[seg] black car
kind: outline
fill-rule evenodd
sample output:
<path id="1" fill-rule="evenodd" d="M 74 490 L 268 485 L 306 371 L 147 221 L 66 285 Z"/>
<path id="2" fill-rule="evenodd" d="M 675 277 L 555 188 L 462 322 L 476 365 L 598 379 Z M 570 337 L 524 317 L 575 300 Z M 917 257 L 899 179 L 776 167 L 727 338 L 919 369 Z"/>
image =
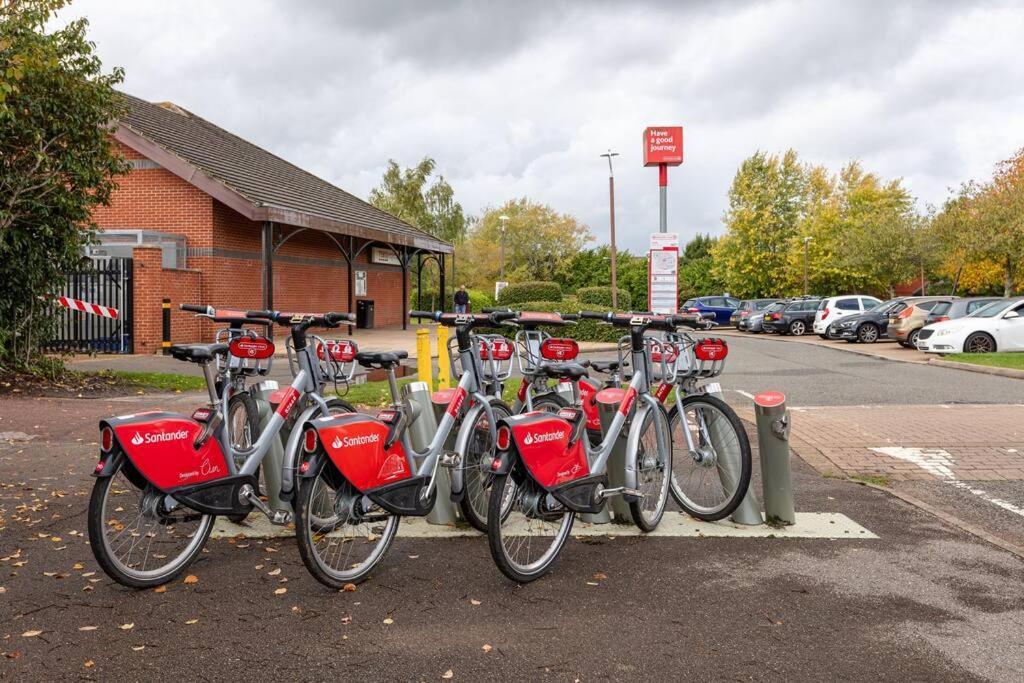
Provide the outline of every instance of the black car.
<path id="1" fill-rule="evenodd" d="M 885 337 L 890 319 L 907 307 L 923 297 L 899 297 L 882 302 L 871 309 L 860 314 L 844 317 L 831 324 L 826 332 L 829 339 L 842 339 L 849 342 L 873 343 Z"/>
<path id="2" fill-rule="evenodd" d="M 821 298 L 801 298 L 790 301 L 781 311 L 765 312 L 763 320 L 763 329 L 767 332 L 776 332 L 780 334 L 790 334 L 796 336 L 802 335 L 811 330 L 819 303 Z"/>

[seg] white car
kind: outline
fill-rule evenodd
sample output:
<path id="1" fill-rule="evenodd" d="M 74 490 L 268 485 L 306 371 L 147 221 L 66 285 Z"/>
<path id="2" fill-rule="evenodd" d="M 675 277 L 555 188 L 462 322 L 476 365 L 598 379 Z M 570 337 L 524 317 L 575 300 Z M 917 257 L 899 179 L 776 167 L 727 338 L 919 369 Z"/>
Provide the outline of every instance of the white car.
<path id="1" fill-rule="evenodd" d="M 827 330 L 830 324 L 842 317 L 861 313 L 878 305 L 881 301 L 873 297 L 864 295 L 844 295 L 824 299 L 820 301 L 813 323 L 813 332 L 823 338 L 827 338 Z"/>
<path id="2" fill-rule="evenodd" d="M 1024 297 L 1011 300 L 994 302 L 964 317 L 932 324 L 923 328 L 918 337 L 918 349 L 926 352 L 940 354 L 965 353 L 989 353 L 999 351 L 1024 351 Z"/>

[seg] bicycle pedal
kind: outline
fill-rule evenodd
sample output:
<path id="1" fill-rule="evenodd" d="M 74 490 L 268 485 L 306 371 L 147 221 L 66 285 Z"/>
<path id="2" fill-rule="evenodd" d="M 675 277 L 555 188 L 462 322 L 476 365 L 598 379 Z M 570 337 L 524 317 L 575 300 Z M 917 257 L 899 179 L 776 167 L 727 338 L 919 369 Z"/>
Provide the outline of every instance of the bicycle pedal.
<path id="1" fill-rule="evenodd" d="M 441 467 L 450 468 L 455 468 L 459 467 L 461 461 L 460 454 L 453 452 L 452 452 L 442 454 L 439 463 Z"/>
<path id="2" fill-rule="evenodd" d="M 602 489 L 597 493 L 598 500 L 603 500 L 616 495 L 625 495 L 640 498 L 646 497 L 645 494 L 636 489 L 625 487 L 616 487 L 612 488 Z"/>
<path id="3" fill-rule="evenodd" d="M 273 510 L 271 515 L 268 515 L 268 519 L 272 524 L 281 526 L 289 524 L 292 520 L 292 514 L 285 510 Z"/>

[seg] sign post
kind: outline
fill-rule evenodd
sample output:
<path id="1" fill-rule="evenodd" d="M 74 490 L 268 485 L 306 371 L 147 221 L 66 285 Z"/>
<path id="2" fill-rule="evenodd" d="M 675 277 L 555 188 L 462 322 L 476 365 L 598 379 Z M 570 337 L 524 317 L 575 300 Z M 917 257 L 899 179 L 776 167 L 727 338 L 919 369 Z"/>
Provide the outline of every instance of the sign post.
<path id="1" fill-rule="evenodd" d="M 648 255 L 649 280 L 648 295 L 649 308 L 654 314 L 676 314 L 678 309 L 678 274 L 679 236 L 675 233 L 658 232 L 650 234 L 650 249 Z"/>
<path id="2" fill-rule="evenodd" d="M 668 166 L 679 166 L 683 161 L 683 128 L 679 126 L 660 126 L 646 128 L 643 133 L 643 158 L 645 167 L 658 166 L 659 172 L 659 193 L 660 215 L 659 232 L 667 234 L 667 200 Z"/>

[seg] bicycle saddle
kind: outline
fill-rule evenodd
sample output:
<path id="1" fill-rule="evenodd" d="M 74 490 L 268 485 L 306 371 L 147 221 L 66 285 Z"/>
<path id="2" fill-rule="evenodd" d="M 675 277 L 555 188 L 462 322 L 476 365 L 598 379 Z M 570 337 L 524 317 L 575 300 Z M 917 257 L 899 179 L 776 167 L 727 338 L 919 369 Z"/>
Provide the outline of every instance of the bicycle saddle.
<path id="1" fill-rule="evenodd" d="M 360 352 L 356 354 L 356 361 L 363 367 L 371 367 L 378 366 L 383 368 L 397 366 L 402 359 L 408 358 L 408 352 L 404 350 L 397 351 L 377 352 Z"/>
<path id="2" fill-rule="evenodd" d="M 542 363 L 538 369 L 549 377 L 556 378 L 564 378 L 577 379 L 588 376 L 588 371 L 584 366 L 578 363 L 569 362 L 563 363 Z"/>
<path id="3" fill-rule="evenodd" d="M 620 360 L 605 361 L 596 361 L 592 360 L 589 362 L 589 366 L 602 373 L 610 373 L 619 370 L 622 365 L 628 365 L 628 363 L 620 364 Z"/>
<path id="4" fill-rule="evenodd" d="M 198 363 L 204 363 L 213 360 L 216 355 L 227 353 L 229 346 L 227 343 L 215 343 L 213 344 L 190 344 L 172 345 L 169 350 L 170 354 L 176 359 L 186 361 Z"/>

